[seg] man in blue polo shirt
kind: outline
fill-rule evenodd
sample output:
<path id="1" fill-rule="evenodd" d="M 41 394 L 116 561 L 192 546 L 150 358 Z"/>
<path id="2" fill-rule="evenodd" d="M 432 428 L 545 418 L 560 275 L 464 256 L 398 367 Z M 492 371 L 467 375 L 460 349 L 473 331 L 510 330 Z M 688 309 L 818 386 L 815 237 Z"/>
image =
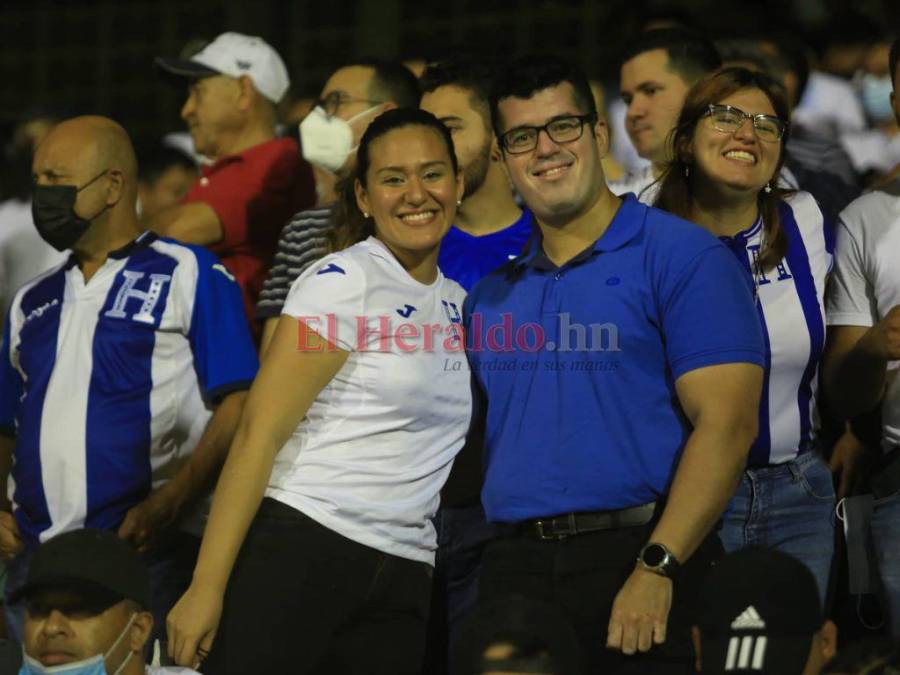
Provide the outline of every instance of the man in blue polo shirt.
<path id="1" fill-rule="evenodd" d="M 510 177 L 536 219 L 541 235 L 525 254 L 484 278 L 467 297 L 465 316 L 470 363 L 486 402 L 484 506 L 489 520 L 502 523 L 505 536 L 487 547 L 480 589 L 485 600 L 518 593 L 558 604 L 575 626 L 590 672 L 691 672 L 689 604 L 701 577 L 722 548 L 712 531 L 733 492 L 754 436 L 763 372 L 763 345 L 750 287 L 727 250 L 701 228 L 639 203 L 631 196 L 620 199 L 607 190 L 600 162 L 609 145 L 606 124 L 599 121 L 586 79 L 580 71 L 555 57 L 528 58 L 513 63 L 498 78 L 491 100 L 492 120 Z"/>

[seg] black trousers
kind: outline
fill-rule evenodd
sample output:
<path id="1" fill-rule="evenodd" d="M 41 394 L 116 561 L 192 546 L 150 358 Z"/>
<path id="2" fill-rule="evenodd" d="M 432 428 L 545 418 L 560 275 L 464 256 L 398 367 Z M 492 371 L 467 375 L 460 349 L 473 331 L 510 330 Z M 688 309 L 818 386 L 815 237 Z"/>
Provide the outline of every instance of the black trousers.
<path id="1" fill-rule="evenodd" d="M 635 567 L 636 557 L 652 532 L 654 522 L 644 526 L 586 533 L 557 541 L 541 541 L 520 536 L 502 538 L 489 544 L 485 552 L 480 587 L 480 601 L 502 602 L 504 597 L 519 596 L 556 606 L 569 621 L 577 636 L 581 649 L 585 673 L 628 675 L 640 673 L 689 675 L 694 673 L 694 652 L 690 636 L 693 614 L 693 602 L 709 568 L 724 553 L 718 537 L 711 533 L 682 569 L 682 575 L 674 586 L 673 604 L 667 623 L 667 641 L 644 654 L 628 656 L 606 649 L 607 629 L 614 598 Z"/>
<path id="2" fill-rule="evenodd" d="M 241 550 L 226 593 L 222 620 L 208 659 L 203 663 L 202 672 L 214 675 L 248 675 L 252 673 L 333 674 L 418 675 L 423 657 L 431 587 L 432 568 L 427 564 L 390 555 L 351 541 L 278 501 L 265 498 Z"/>

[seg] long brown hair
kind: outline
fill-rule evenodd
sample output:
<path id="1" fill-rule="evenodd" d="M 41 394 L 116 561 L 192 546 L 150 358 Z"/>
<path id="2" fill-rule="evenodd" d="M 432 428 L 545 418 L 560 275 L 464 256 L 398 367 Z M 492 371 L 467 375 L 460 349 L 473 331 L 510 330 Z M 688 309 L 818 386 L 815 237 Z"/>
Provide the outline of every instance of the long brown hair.
<path id="1" fill-rule="evenodd" d="M 777 115 L 787 125 L 780 143 L 780 154 L 772 177 L 769 182 L 770 191 L 760 190 L 757 197 L 765 234 L 763 248 L 760 252 L 758 265 L 764 270 L 770 269 L 782 260 L 787 250 L 787 238 L 780 224 L 779 203 L 793 191 L 778 187 L 777 180 L 785 160 L 785 149 L 789 135 L 789 109 L 783 89 L 776 81 L 764 74 L 737 67 L 730 67 L 717 70 L 696 83 L 688 93 L 676 127 L 671 136 L 672 159 L 660 179 L 660 187 L 654 206 L 690 220 L 694 199 L 692 180 L 700 179 L 700 173 L 695 171 L 693 178 L 688 175 L 691 169 L 689 149 L 698 123 L 707 114 L 709 104 L 716 104 L 738 91 L 757 88 L 769 99 Z"/>

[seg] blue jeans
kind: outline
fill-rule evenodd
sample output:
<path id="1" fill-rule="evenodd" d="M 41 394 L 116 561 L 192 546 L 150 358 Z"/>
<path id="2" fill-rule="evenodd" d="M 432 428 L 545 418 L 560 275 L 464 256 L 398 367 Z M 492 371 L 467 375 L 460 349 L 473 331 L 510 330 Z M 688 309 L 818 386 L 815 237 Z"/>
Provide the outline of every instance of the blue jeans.
<path id="1" fill-rule="evenodd" d="M 900 638 L 900 492 L 891 496 L 875 501 L 871 523 L 872 543 L 875 551 L 891 636 L 895 639 Z"/>
<path id="2" fill-rule="evenodd" d="M 830 469 L 818 452 L 810 451 L 789 462 L 769 467 L 745 469 L 735 494 L 723 518 L 723 524 L 719 534 L 727 553 L 751 546 L 768 547 L 790 554 L 808 566 L 816 578 L 824 609 L 827 594 L 834 550 L 834 518 L 835 496 Z"/>
<path id="3" fill-rule="evenodd" d="M 163 644 L 166 640 L 166 617 L 168 613 L 190 584 L 199 551 L 200 541 L 198 537 L 180 531 L 176 531 L 166 535 L 154 549 L 142 556 L 150 572 L 151 590 L 151 610 L 154 620 L 154 627 L 149 644 L 158 638 Z M 4 610 L 10 639 L 21 644 L 25 609 L 23 602 L 9 603 L 9 595 L 25 583 L 31 558 L 34 554 L 34 549 L 26 549 L 7 564 L 6 600 Z"/>

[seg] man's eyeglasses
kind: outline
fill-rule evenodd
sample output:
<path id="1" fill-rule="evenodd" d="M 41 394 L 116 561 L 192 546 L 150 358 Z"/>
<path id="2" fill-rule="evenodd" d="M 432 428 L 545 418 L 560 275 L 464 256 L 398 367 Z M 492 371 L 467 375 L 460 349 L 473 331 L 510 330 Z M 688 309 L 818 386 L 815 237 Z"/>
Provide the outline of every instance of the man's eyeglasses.
<path id="1" fill-rule="evenodd" d="M 360 98 L 355 97 L 340 91 L 333 91 L 315 102 L 315 105 L 323 108 L 328 116 L 334 116 L 342 106 L 358 102 L 363 103 L 368 103 L 374 105 L 384 103 L 384 101 L 379 101 Z"/>
<path id="2" fill-rule="evenodd" d="M 731 134 L 735 133 L 743 124 L 745 119 L 751 120 L 757 136 L 760 140 L 768 142 L 777 142 L 782 138 L 787 127 L 787 123 L 779 118 L 774 116 L 761 114 L 751 115 L 733 106 L 718 104 L 710 104 L 706 114 L 710 117 L 713 127 L 720 132 Z"/>
<path id="3" fill-rule="evenodd" d="M 512 154 L 520 154 L 532 151 L 537 147 L 539 133 L 544 130 L 551 140 L 558 144 L 569 143 L 577 140 L 583 136 L 584 123 L 593 124 L 597 121 L 596 112 L 584 115 L 576 115 L 556 117 L 543 126 L 520 126 L 503 133 L 500 139 L 503 149 Z"/>

